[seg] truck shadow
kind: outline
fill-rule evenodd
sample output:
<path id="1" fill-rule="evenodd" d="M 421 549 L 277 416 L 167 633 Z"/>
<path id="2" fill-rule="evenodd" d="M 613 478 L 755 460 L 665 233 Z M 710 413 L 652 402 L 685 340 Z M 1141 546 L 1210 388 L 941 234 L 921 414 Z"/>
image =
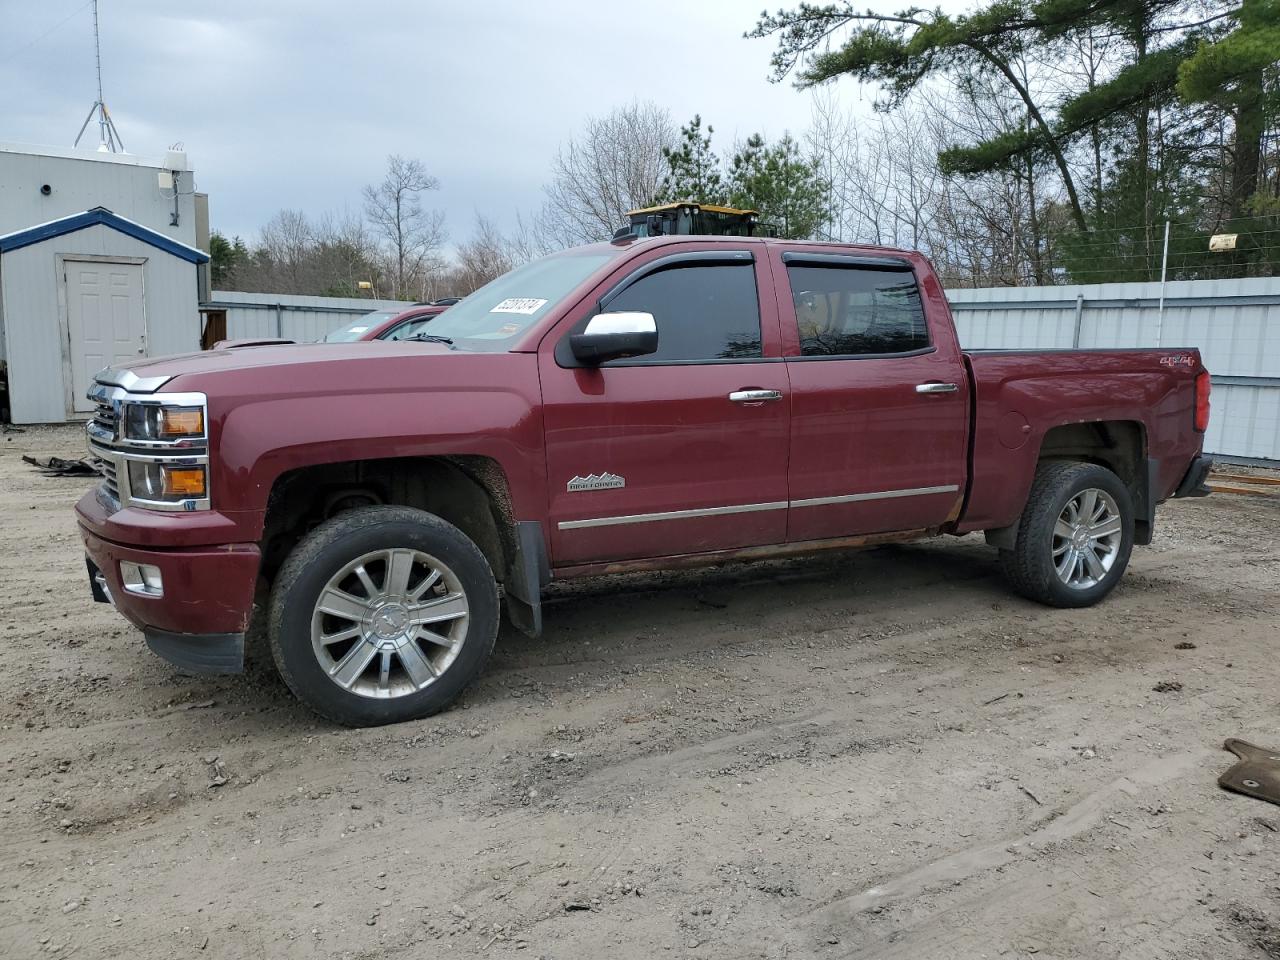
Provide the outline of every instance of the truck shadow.
<path id="1" fill-rule="evenodd" d="M 672 654 L 737 643 L 745 631 L 762 641 L 829 629 L 852 619 L 881 622 L 928 613 L 936 604 L 1015 602 L 1000 579 L 995 553 L 976 538 L 939 540 L 800 558 L 688 570 L 613 575 L 551 585 L 543 599 L 544 633 L 534 642 L 505 623 L 498 639 L 491 670 L 638 656 L 637 644 L 652 650 L 655 644 Z"/>

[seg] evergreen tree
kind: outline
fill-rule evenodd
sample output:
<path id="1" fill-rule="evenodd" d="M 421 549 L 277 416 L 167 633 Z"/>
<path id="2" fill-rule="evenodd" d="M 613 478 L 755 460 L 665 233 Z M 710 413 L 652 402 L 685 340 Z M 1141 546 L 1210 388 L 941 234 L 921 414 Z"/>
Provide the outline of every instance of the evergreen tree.
<path id="1" fill-rule="evenodd" d="M 762 221 L 776 227 L 782 237 L 796 239 L 810 238 L 817 233 L 827 214 L 830 187 L 820 176 L 814 163 L 802 157 L 798 144 L 787 134 L 774 145 L 768 145 L 760 134 L 753 134 L 736 153 L 728 167 L 729 205 L 757 210 Z"/>
<path id="2" fill-rule="evenodd" d="M 229 240 L 219 232 L 215 231 L 210 234 L 210 277 L 212 285 L 216 287 L 223 287 L 233 275 L 237 267 L 249 260 L 250 253 L 244 241 L 239 237 Z"/>
<path id="3" fill-rule="evenodd" d="M 664 147 L 662 153 L 669 167 L 654 203 L 664 203 L 687 200 L 708 204 L 726 204 L 728 197 L 722 171 L 722 161 L 711 149 L 712 126 L 707 125 L 704 133 L 700 115 L 696 115 L 688 125 L 682 126 L 679 146 L 673 149 Z"/>
<path id="4" fill-rule="evenodd" d="M 1193 54 L 1178 66 L 1178 91 L 1186 101 L 1215 104 L 1232 112 L 1234 121 L 1234 153 L 1231 175 L 1228 216 L 1233 220 L 1248 214 L 1258 186 L 1262 152 L 1267 119 L 1280 113 L 1280 96 L 1275 83 L 1276 65 L 1280 58 L 1280 2 L 1276 0 L 1243 0 L 1239 8 L 1231 12 L 1228 27 L 1210 38 L 1200 40 Z M 1267 89 L 1267 73 L 1271 75 L 1271 90 Z"/>
<path id="5" fill-rule="evenodd" d="M 1025 124 L 1006 127 L 942 149 L 938 166 L 949 176 L 976 177 L 1047 166 L 1057 170 L 1075 228 L 1062 242 L 1072 279 L 1146 279 L 1157 274 L 1166 219 L 1181 224 L 1171 234 L 1170 261 L 1186 276 L 1220 275 L 1224 266 L 1251 273 L 1276 273 L 1275 247 L 1280 246 L 1280 185 L 1273 201 L 1264 192 L 1266 130 L 1278 117 L 1277 65 L 1280 60 L 1280 0 L 1239 0 L 1238 7 L 1221 0 L 986 0 L 975 12 L 954 17 L 913 7 L 896 14 L 856 11 L 849 3 L 803 4 L 793 10 L 763 15 L 750 36 L 775 36 L 778 44 L 773 59 L 776 79 L 793 72 L 803 88 L 846 75 L 877 86 L 885 93 L 877 107 L 891 110 L 931 80 L 946 78 L 961 86 L 969 76 L 1001 77 L 1025 108 Z M 1060 82 L 1038 86 L 1025 80 L 1027 64 L 1056 65 L 1069 50 L 1091 47 L 1096 38 L 1107 45 L 1106 74 L 1089 72 L 1075 88 Z M 1244 249 L 1232 257 L 1208 256 L 1206 233 L 1239 231 Z M 1088 148 L 1094 166 L 1088 209 L 1072 168 Z"/>

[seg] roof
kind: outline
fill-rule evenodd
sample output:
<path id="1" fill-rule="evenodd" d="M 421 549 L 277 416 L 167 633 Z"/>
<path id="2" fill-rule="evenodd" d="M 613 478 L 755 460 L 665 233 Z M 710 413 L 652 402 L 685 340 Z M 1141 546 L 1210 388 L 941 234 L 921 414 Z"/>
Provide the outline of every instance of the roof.
<path id="1" fill-rule="evenodd" d="M 205 252 L 177 241 L 163 234 L 114 213 L 103 207 L 95 207 L 87 211 L 0 236 L 0 253 L 5 253 L 96 225 L 102 224 L 188 262 L 197 264 L 206 263 L 211 258 Z"/>
<path id="2" fill-rule="evenodd" d="M 163 169 L 169 169 L 163 160 L 138 156 L 130 153 L 102 151 L 95 148 L 71 148 L 4 141 L 0 141 L 0 154 L 16 154 L 28 156 L 76 160 Z M 182 172 L 187 172 L 188 168 L 184 167 Z"/>

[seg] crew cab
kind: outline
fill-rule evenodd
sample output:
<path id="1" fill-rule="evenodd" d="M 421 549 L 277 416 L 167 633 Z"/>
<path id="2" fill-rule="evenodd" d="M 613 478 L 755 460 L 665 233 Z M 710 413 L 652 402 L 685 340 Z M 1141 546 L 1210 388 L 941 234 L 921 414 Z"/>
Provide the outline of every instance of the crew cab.
<path id="1" fill-rule="evenodd" d="M 93 592 L 138 626 L 152 650 L 188 671 L 239 672 L 251 619 L 260 611 L 274 661 L 288 686 L 318 713 L 346 725 L 380 724 L 427 715 L 449 704 L 481 670 L 493 647 L 502 608 L 515 627 L 532 636 L 543 630 L 541 591 L 555 579 L 783 556 L 983 530 L 1014 590 L 1043 604 L 1074 608 L 1099 602 L 1119 583 L 1134 545 L 1151 542 L 1158 502 L 1203 493 L 1210 462 L 1200 451 L 1209 415 L 1209 377 L 1195 348 L 1083 351 L 962 351 L 940 282 L 925 257 L 911 251 L 759 238 L 625 237 L 544 257 L 500 277 L 432 321 L 428 340 L 257 346 L 142 362 L 101 372 L 90 392 L 98 407 L 87 436 L 105 477 L 77 506 Z"/>

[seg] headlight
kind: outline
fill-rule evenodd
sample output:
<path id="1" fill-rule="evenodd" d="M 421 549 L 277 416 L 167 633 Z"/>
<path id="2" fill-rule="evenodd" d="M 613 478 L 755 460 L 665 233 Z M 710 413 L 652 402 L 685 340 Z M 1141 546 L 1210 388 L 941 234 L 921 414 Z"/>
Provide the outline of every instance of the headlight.
<path id="1" fill-rule="evenodd" d="M 132 497 L 146 501 L 175 503 L 191 499 L 204 499 L 207 495 L 207 475 L 205 465 L 171 464 L 132 460 L 128 462 L 129 486 Z"/>
<path id="2" fill-rule="evenodd" d="M 130 403 L 125 405 L 124 420 L 124 436 L 125 440 L 168 441 L 203 437 L 205 433 L 204 411 L 201 407 Z"/>

